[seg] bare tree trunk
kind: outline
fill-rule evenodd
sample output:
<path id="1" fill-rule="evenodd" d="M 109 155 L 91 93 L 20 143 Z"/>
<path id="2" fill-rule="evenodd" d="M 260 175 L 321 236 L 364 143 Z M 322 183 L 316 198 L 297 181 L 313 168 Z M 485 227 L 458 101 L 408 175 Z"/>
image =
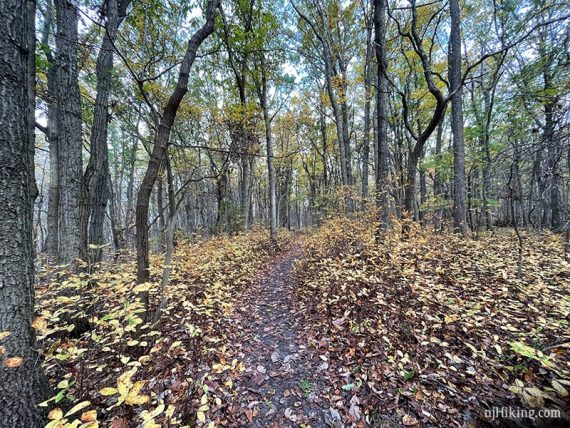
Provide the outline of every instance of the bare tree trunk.
<path id="1" fill-rule="evenodd" d="M 363 144 L 362 167 L 362 187 L 361 191 L 363 204 L 365 204 L 368 196 L 369 174 L 370 144 L 371 120 L 371 90 L 373 83 L 373 58 L 374 52 L 372 38 L 373 27 L 368 18 L 366 19 L 367 25 L 367 40 L 364 71 L 364 94 L 365 98 L 364 109 L 364 125 Z"/>
<path id="2" fill-rule="evenodd" d="M 48 89 L 48 111 L 47 115 L 48 127 L 48 138 L 49 156 L 50 162 L 48 200 L 47 229 L 47 251 L 50 258 L 57 259 L 59 255 L 59 170 L 58 162 L 59 156 L 58 150 L 59 146 L 58 140 L 57 121 L 57 96 L 56 67 L 53 60 L 49 67 L 47 79 Z"/>
<path id="3" fill-rule="evenodd" d="M 544 132 L 544 136 L 547 146 L 548 178 L 548 182 L 550 202 L 550 228 L 556 231 L 561 228 L 560 193 L 559 188 L 558 155 L 559 150 L 558 143 L 554 137 L 554 122 L 553 118 L 556 101 L 545 104 L 544 109 L 545 113 Z"/>
<path id="4" fill-rule="evenodd" d="M 59 239 L 59 254 L 62 262 L 75 265 L 77 259 L 85 260 L 86 240 L 86 225 L 82 221 L 82 205 L 84 193 L 84 188 L 82 162 L 82 131 L 81 102 L 78 81 L 77 50 L 78 46 L 78 11 L 76 6 L 68 0 L 55 0 L 57 20 L 56 47 L 58 110 L 58 144 L 59 224 L 60 228 Z"/>
<path id="5" fill-rule="evenodd" d="M 277 246 L 277 207 L 275 171 L 273 163 L 273 143 L 271 125 L 271 120 L 268 109 L 267 94 L 268 90 L 267 75 L 267 68 L 264 53 L 262 53 L 260 62 L 261 82 L 258 88 L 258 93 L 264 121 L 266 142 L 267 161 L 269 188 L 269 207 L 270 241 L 273 246 Z"/>
<path id="6" fill-rule="evenodd" d="M 134 214 L 134 207 L 133 200 L 136 157 L 139 139 L 138 135 L 133 135 L 133 143 L 131 151 L 131 155 L 129 169 L 129 175 L 127 185 L 127 203 L 125 217 L 125 239 L 128 245 L 132 244 L 133 240 L 132 227 L 132 221 Z M 139 121 L 137 119 L 137 130 Z M 140 118 L 140 111 L 139 113 L 139 120 Z"/>
<path id="7" fill-rule="evenodd" d="M 389 206 L 388 202 L 389 188 L 389 176 L 388 123 L 387 119 L 388 109 L 388 83 L 386 74 L 387 70 L 386 45 L 386 14 L 387 0 L 375 0 L 374 6 L 375 46 L 375 53 L 377 65 L 377 81 L 376 104 L 377 124 L 376 143 L 377 149 L 376 192 L 376 200 L 377 206 L 380 210 L 379 226 L 381 230 L 386 230 L 389 225 Z"/>
<path id="8" fill-rule="evenodd" d="M 153 187 L 159 172 L 160 166 L 165 156 L 172 126 L 174 122 L 179 106 L 188 89 L 188 82 L 190 70 L 195 60 L 197 51 L 201 44 L 213 31 L 216 10 L 219 6 L 219 0 L 210 0 L 206 8 L 206 21 L 203 25 L 192 37 L 189 41 L 185 55 L 181 64 L 177 84 L 166 105 L 163 110 L 154 147 L 152 151 L 146 171 L 137 196 L 136 219 L 137 259 L 137 283 L 143 283 L 149 281 L 149 253 L 148 230 L 148 218 L 149 202 Z M 148 294 L 143 297 L 143 302 L 148 306 Z"/>
<path id="9" fill-rule="evenodd" d="M 114 257 L 116 261 L 122 248 L 123 244 L 123 237 L 121 232 L 119 229 L 120 223 L 117 219 L 115 205 L 115 198 L 112 183 L 111 176 L 109 173 L 108 177 L 109 199 L 109 214 L 110 224 L 115 256 Z"/>
<path id="10" fill-rule="evenodd" d="M 9 333 L 2 341 L 3 354 L 0 369 L 0 428 L 14 427 L 39 428 L 45 425 L 43 412 L 36 406 L 49 395 L 49 386 L 39 364 L 39 357 L 35 349 L 35 335 L 31 323 L 34 316 L 34 259 L 33 236 L 33 205 L 37 192 L 34 175 L 34 124 L 35 102 L 34 91 L 35 75 L 34 71 L 35 57 L 35 3 L 31 1 L 6 0 L 0 3 L 0 40 L 0 119 L 0 131 L 0 233 L 0 331 Z"/>
<path id="11" fill-rule="evenodd" d="M 453 208 L 454 230 L 464 236 L 467 232 L 467 192 L 465 172 L 465 153 L 462 88 L 461 75 L 461 63 L 462 65 L 461 52 L 460 9 L 458 0 L 450 0 L 451 25 L 449 49 L 449 74 L 450 92 L 454 94 L 451 99 L 451 125 L 453 140 L 454 166 L 453 193 Z"/>
<path id="12" fill-rule="evenodd" d="M 441 201 L 442 195 L 442 190 L 441 174 L 440 169 L 436 163 L 434 178 L 433 191 L 434 189 L 434 197 L 438 206 Z M 438 126 L 437 131 L 436 144 L 435 151 L 436 157 L 439 161 L 439 157 L 441 154 L 442 139 L 443 131 L 443 124 L 444 120 L 443 117 Z M 434 227 L 437 231 L 441 231 L 442 222 L 442 218 L 443 212 L 442 208 L 437 207 L 435 211 Z"/>
<path id="13" fill-rule="evenodd" d="M 102 255 L 102 246 L 104 242 L 103 229 L 105 214 L 110 192 L 108 187 L 109 168 L 107 139 L 109 115 L 109 98 L 112 80 L 114 42 L 117 36 L 119 26 L 126 15 L 126 10 L 131 0 L 107 0 L 105 10 L 106 15 L 105 32 L 96 63 L 97 93 L 93 115 L 93 122 L 91 131 L 90 152 L 90 158 L 85 173 L 84 178 L 86 195 L 84 199 L 85 206 L 83 210 L 84 218 L 82 222 L 89 225 L 88 242 L 95 247 L 89 247 L 88 253 L 90 264 L 100 262 Z"/>

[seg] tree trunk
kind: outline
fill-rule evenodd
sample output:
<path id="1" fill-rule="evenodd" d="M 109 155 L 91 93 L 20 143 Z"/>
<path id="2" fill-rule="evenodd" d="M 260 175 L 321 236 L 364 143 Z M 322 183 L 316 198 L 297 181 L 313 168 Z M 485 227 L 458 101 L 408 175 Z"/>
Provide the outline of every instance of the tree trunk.
<path id="1" fill-rule="evenodd" d="M 267 158 L 268 177 L 269 185 L 269 207 L 270 241 L 273 246 L 277 246 L 277 207 L 275 171 L 273 163 L 273 145 L 271 125 L 271 119 L 269 115 L 267 97 L 268 88 L 267 77 L 267 68 L 264 53 L 261 53 L 261 84 L 258 90 L 261 107 L 263 115 L 265 130 Z"/>
<path id="2" fill-rule="evenodd" d="M 215 13 L 220 0 L 209 0 L 206 10 L 206 22 L 189 40 L 186 52 L 181 64 L 177 84 L 166 105 L 163 110 L 156 139 L 145 174 L 137 195 L 136 218 L 137 260 L 137 283 L 143 283 L 149 281 L 149 255 L 148 220 L 149 202 L 153 187 L 159 172 L 160 166 L 165 156 L 172 126 L 181 102 L 188 89 L 188 82 L 190 70 L 195 60 L 197 51 L 201 44 L 214 30 Z M 148 295 L 143 296 L 143 302 L 148 305 Z"/>
<path id="3" fill-rule="evenodd" d="M 560 195 L 559 188 L 558 155 L 559 150 L 558 143 L 554 137 L 554 109 L 556 101 L 547 103 L 544 107 L 545 115 L 544 137 L 547 145 L 548 178 L 549 196 L 550 202 L 549 206 L 550 212 L 550 228 L 556 231 L 561 228 Z"/>
<path id="4" fill-rule="evenodd" d="M 82 221 L 82 205 L 84 193 L 82 161 L 82 133 L 81 102 L 78 81 L 77 50 L 78 46 L 78 11 L 76 6 L 68 0 L 55 0 L 57 21 L 56 48 L 58 110 L 57 110 L 59 146 L 58 150 L 59 206 L 59 224 L 60 228 L 59 239 L 60 244 L 59 253 L 62 262 L 74 265 L 78 259 L 85 259 L 86 241 L 86 225 Z"/>
<path id="5" fill-rule="evenodd" d="M 127 184 L 126 197 L 127 195 L 127 201 L 125 217 L 125 242 L 129 245 L 133 243 L 132 225 L 132 221 L 134 214 L 134 205 L 133 200 L 136 160 L 136 156 L 138 148 L 139 138 L 138 132 L 141 116 L 140 104 L 137 111 L 137 119 L 135 129 L 133 135 L 133 142 L 129 162 L 129 174 Z"/>
<path id="6" fill-rule="evenodd" d="M 443 194 L 442 196 L 443 187 L 441 177 L 441 173 L 439 163 L 441 153 L 443 133 L 443 124 L 444 120 L 443 117 L 438 126 L 437 131 L 435 153 L 437 161 L 435 169 L 433 186 L 434 196 L 437 206 L 435 210 L 434 226 L 437 231 L 441 231 L 442 221 L 443 209 L 438 206 L 442 203 Z"/>
<path id="7" fill-rule="evenodd" d="M 388 124 L 387 118 L 388 108 L 387 102 L 388 98 L 388 84 L 386 75 L 387 69 L 386 46 L 386 14 L 387 0 L 375 0 L 374 7 L 375 45 L 375 53 L 377 64 L 377 80 L 378 88 L 376 94 L 376 112 L 377 116 L 376 149 L 378 160 L 377 159 L 376 182 L 376 202 L 379 209 L 379 226 L 381 230 L 386 230 L 389 225 L 389 206 L 388 202 L 389 188 L 389 177 Z M 415 178 L 415 168 L 414 170 L 414 180 Z"/>
<path id="8" fill-rule="evenodd" d="M 40 367 L 38 354 L 35 349 L 35 335 L 31 323 L 34 316 L 34 259 L 33 236 L 33 203 L 37 193 L 34 175 L 34 123 L 35 103 L 34 92 L 35 34 L 34 30 L 35 2 L 7 0 L 0 3 L 0 39 L 0 121 L 3 125 L 0 129 L 0 259 L 0 331 L 10 333 L 2 341 L 3 352 L 0 368 L 0 428 L 16 427 L 37 428 L 45 426 L 44 413 L 36 406 L 49 396 L 49 387 Z"/>
<path id="9" fill-rule="evenodd" d="M 450 93 L 454 93 L 451 99 L 451 125 L 453 140 L 454 168 L 453 189 L 453 208 L 454 230 L 464 236 L 467 232 L 467 192 L 465 172 L 465 154 L 462 89 L 461 74 L 461 37 L 459 0 L 450 0 L 451 28 L 450 32 L 449 53 L 449 73 Z"/>
<path id="10" fill-rule="evenodd" d="M 59 173 L 58 161 L 59 157 L 58 151 L 59 145 L 58 141 L 57 120 L 58 113 L 57 112 L 57 96 L 56 67 L 53 60 L 49 67 L 47 79 L 48 91 L 48 111 L 47 115 L 48 129 L 48 141 L 50 170 L 49 171 L 48 209 L 47 220 L 47 253 L 54 261 L 59 257 Z"/>
<path id="11" fill-rule="evenodd" d="M 370 118 L 371 114 L 371 90 L 373 83 L 373 64 L 372 62 L 374 53 L 372 39 L 372 27 L 367 19 L 367 40 L 364 71 L 364 94 L 365 98 L 364 109 L 364 125 L 363 144 L 362 167 L 362 183 L 361 187 L 362 203 L 365 204 L 368 197 L 369 171 L 370 145 L 370 140 L 371 122 Z"/>
<path id="12" fill-rule="evenodd" d="M 104 243 L 103 228 L 105 214 L 110 192 L 108 186 L 109 179 L 108 150 L 107 141 L 109 114 L 109 97 L 111 89 L 113 66 L 113 50 L 119 26 L 126 15 L 126 10 L 131 0 L 107 0 L 105 10 L 106 14 L 105 33 L 96 64 L 97 88 L 97 94 L 93 114 L 93 122 L 91 131 L 90 150 L 91 155 L 84 176 L 86 195 L 83 202 L 87 205 L 83 208 L 84 218 L 82 222 L 89 225 L 88 242 L 95 247 L 88 250 L 90 264 L 100 262 L 102 257 L 102 247 Z"/>

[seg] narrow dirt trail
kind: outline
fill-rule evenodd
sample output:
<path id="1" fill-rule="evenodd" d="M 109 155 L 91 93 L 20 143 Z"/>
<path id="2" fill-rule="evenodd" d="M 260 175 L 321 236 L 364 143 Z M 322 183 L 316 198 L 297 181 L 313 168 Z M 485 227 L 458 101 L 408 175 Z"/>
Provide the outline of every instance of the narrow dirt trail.
<path id="1" fill-rule="evenodd" d="M 332 410 L 320 372 L 328 367 L 327 360 L 317 355 L 312 355 L 302 341 L 302 318 L 296 311 L 294 303 L 295 282 L 292 273 L 294 260 L 301 254 L 301 250 L 297 246 L 279 257 L 243 298 L 243 302 L 235 317 L 236 342 L 231 344 L 239 357 L 245 364 L 245 371 L 234 382 L 238 396 L 232 410 L 232 426 L 251 427 L 289 427 L 308 426 L 312 428 L 325 427 L 342 427 L 339 414 Z"/>

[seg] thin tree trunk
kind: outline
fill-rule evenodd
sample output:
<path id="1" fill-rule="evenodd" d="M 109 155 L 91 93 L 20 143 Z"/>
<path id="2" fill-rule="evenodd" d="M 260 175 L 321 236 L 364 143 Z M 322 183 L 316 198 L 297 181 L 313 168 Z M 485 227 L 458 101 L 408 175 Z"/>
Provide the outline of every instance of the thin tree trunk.
<path id="1" fill-rule="evenodd" d="M 127 185 L 127 203 L 125 217 L 125 240 L 129 246 L 133 241 L 132 226 L 132 221 L 134 214 L 134 205 L 133 200 L 136 157 L 138 146 L 139 138 L 137 134 L 133 134 L 133 142 L 129 167 L 129 175 Z M 137 131 L 140 118 L 140 109 L 137 123 Z"/>
<path id="2" fill-rule="evenodd" d="M 163 110 L 156 139 L 145 174 L 137 195 L 136 220 L 137 255 L 137 283 L 143 283 L 149 281 L 149 255 L 148 220 L 149 202 L 153 187 L 159 172 L 160 166 L 165 156 L 172 126 L 181 102 L 188 89 L 188 82 L 190 70 L 195 60 L 197 51 L 201 44 L 213 31 L 216 10 L 219 6 L 219 0 L 210 0 L 206 8 L 206 22 L 192 37 L 189 41 L 185 55 L 181 64 L 177 84 L 166 105 Z M 142 296 L 144 304 L 148 307 L 148 294 Z"/>
<path id="3" fill-rule="evenodd" d="M 386 43 L 386 14 L 387 0 L 375 0 L 374 6 L 375 46 L 375 53 L 377 65 L 377 80 L 378 88 L 376 94 L 376 106 L 377 124 L 376 143 L 377 149 L 376 192 L 376 202 L 379 209 L 379 226 L 380 230 L 386 230 L 389 225 L 389 206 L 388 202 L 389 188 L 389 177 L 388 124 L 387 118 L 388 108 L 388 83 L 386 74 L 387 70 Z"/>
<path id="4" fill-rule="evenodd" d="M 48 142 L 50 165 L 49 178 L 48 203 L 47 226 L 47 251 L 50 258 L 57 260 L 59 256 L 59 170 L 58 162 L 59 156 L 59 151 L 57 124 L 57 96 L 56 67 L 53 60 L 49 67 L 47 79 L 48 91 L 48 111 L 47 115 L 48 127 Z"/>
<path id="5" fill-rule="evenodd" d="M 260 103 L 263 115 L 265 130 L 267 158 L 268 177 L 269 185 L 269 207 L 270 241 L 273 246 L 277 246 L 277 207 L 275 171 L 273 163 L 273 139 L 272 141 L 271 119 L 269 115 L 267 97 L 268 88 L 267 77 L 267 68 L 264 53 L 261 53 L 260 69 L 261 75 L 261 87 L 258 88 Z"/>
<path id="6" fill-rule="evenodd" d="M 435 169 L 433 189 L 434 191 L 434 197 L 436 201 L 437 207 L 435 210 L 435 214 L 434 225 L 436 230 L 441 231 L 442 221 L 443 209 L 439 207 L 442 201 L 442 191 L 441 172 L 439 166 L 439 159 L 441 154 L 443 131 L 443 124 L 444 120 L 442 119 L 439 124 L 437 130 L 435 153 L 437 161 Z"/>
<path id="7" fill-rule="evenodd" d="M 453 140 L 454 168 L 453 189 L 453 208 L 454 230 L 464 236 L 467 232 L 467 190 L 465 172 L 465 153 L 462 88 L 461 75 L 461 37 L 459 0 L 450 0 L 451 28 L 450 32 L 449 55 L 449 74 L 450 92 L 454 94 L 451 99 L 451 125 Z"/>
<path id="8" fill-rule="evenodd" d="M 363 145 L 362 168 L 362 187 L 361 191 L 363 204 L 365 204 L 368 196 L 369 172 L 370 144 L 371 118 L 371 93 L 373 74 L 373 57 L 374 53 L 372 39 L 372 26 L 367 18 L 367 40 L 364 71 L 364 94 L 365 98 L 364 109 L 364 124 Z"/>

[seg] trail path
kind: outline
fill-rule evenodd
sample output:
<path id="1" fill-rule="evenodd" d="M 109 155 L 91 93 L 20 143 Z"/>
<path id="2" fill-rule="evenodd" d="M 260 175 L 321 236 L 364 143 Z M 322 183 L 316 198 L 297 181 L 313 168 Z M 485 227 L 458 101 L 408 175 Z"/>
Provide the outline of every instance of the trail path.
<path id="1" fill-rule="evenodd" d="M 303 425 L 313 428 L 326 427 L 341 428 L 340 418 L 327 399 L 328 393 L 320 372 L 328 367 L 328 362 L 321 356 L 312 354 L 302 342 L 302 317 L 296 313 L 294 301 L 295 282 L 292 273 L 293 263 L 302 251 L 297 247 L 279 257 L 246 294 L 234 320 L 238 340 L 232 345 L 247 368 L 234 382 L 239 396 L 233 410 L 233 426 L 252 427 L 297 427 Z"/>

